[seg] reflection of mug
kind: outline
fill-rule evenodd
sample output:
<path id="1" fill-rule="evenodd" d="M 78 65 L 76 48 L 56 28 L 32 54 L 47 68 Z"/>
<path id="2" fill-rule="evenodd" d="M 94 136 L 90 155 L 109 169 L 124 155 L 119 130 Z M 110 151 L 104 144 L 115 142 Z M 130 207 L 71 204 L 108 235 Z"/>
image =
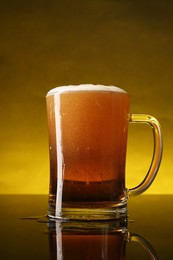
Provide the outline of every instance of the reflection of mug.
<path id="1" fill-rule="evenodd" d="M 125 260 L 127 255 L 126 250 L 126 243 L 132 241 L 136 242 L 144 248 L 151 260 L 158 260 L 157 256 L 154 250 L 150 244 L 145 239 L 138 235 L 128 232 L 127 228 L 122 222 L 118 224 L 119 223 L 114 221 L 102 222 L 74 222 L 59 222 L 59 220 L 54 221 L 48 221 L 49 235 L 50 260 L 77 260 L 101 260 L 105 259 L 114 260 L 114 259 L 121 260 Z"/>
<path id="2" fill-rule="evenodd" d="M 48 214 L 50 217 L 76 219 L 112 219 L 119 218 L 127 215 L 127 197 L 130 195 L 138 195 L 148 188 L 156 175 L 160 164 L 162 151 L 162 142 L 160 129 L 158 121 L 154 118 L 150 116 L 142 114 L 129 114 L 129 95 L 123 90 L 113 86 L 89 85 L 80 85 L 78 86 L 66 86 L 56 88 L 48 92 L 47 97 L 48 126 L 49 132 L 50 156 L 50 181 L 49 204 Z M 125 167 L 128 126 L 129 122 L 147 123 L 153 128 L 154 138 L 154 150 L 153 159 L 149 170 L 143 182 L 138 186 L 128 191 L 125 186 Z"/>

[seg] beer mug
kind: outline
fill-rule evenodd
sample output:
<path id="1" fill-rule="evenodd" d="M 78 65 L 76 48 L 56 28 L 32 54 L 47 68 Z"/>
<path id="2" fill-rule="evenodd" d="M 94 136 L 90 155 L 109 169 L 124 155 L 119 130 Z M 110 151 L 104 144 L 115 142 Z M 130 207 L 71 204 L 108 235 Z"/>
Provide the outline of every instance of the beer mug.
<path id="1" fill-rule="evenodd" d="M 112 86 L 108 86 L 84 84 L 76 86 L 63 86 L 55 88 L 49 91 L 46 97 L 47 103 L 48 126 L 50 155 L 50 180 L 48 210 L 48 216 L 53 218 L 90 220 L 117 219 L 127 216 L 127 198 L 132 195 L 137 195 L 145 191 L 150 186 L 156 175 L 161 161 L 162 151 L 162 140 L 160 126 L 158 122 L 154 117 L 144 114 L 130 114 L 130 100 L 127 92 L 119 88 Z M 153 156 L 149 170 L 141 184 L 133 188 L 127 189 L 125 186 L 125 174 L 126 152 L 128 129 L 129 123 L 147 123 L 153 128 L 154 148 Z"/>
<path id="2" fill-rule="evenodd" d="M 145 251 L 147 253 L 148 259 L 157 260 L 158 258 L 156 252 L 150 243 L 146 239 L 139 235 L 135 233 L 129 232 L 127 228 L 122 222 L 116 221 L 88 221 L 90 222 L 78 221 L 64 222 L 57 220 L 53 221 L 48 221 L 49 247 L 50 259 L 53 260 L 96 260 L 101 260 L 105 259 L 114 260 L 124 260 L 129 257 L 130 250 L 126 250 L 127 244 L 130 242 L 134 242 L 141 246 Z"/>

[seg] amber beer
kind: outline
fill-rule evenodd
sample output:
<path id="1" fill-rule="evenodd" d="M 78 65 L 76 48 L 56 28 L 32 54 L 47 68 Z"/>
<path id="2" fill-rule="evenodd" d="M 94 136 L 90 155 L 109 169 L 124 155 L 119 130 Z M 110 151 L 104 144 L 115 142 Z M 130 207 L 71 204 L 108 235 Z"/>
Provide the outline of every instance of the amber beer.
<path id="1" fill-rule="evenodd" d="M 48 92 L 47 99 L 48 122 L 50 153 L 50 181 L 49 204 L 49 216 L 59 216 L 63 215 L 63 209 L 76 209 L 82 211 L 82 209 L 102 209 L 115 207 L 125 199 L 125 162 L 128 126 L 129 106 L 129 95 L 124 91 L 115 87 L 111 87 L 87 85 L 81 85 L 77 86 L 59 87 Z"/>

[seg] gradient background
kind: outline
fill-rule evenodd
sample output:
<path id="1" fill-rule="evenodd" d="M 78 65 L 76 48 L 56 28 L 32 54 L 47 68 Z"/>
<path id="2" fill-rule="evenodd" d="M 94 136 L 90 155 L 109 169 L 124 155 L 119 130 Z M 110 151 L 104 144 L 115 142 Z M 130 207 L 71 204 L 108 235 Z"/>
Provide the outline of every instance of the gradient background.
<path id="1" fill-rule="evenodd" d="M 156 180 L 146 193 L 155 194 L 173 193 L 172 157 L 173 141 L 172 135 L 173 123 L 173 79 L 173 0 L 147 0 L 143 1 L 133 0 L 66 0 L 60 1 L 56 0 L 32 0 L 28 1 L 16 0 L 0 1 L 0 78 L 1 82 L 0 89 L 0 116 L 1 120 L 0 129 L 0 194 L 17 194 L 48 193 L 49 177 L 49 162 L 47 124 L 45 96 L 49 90 L 59 85 L 87 83 L 111 85 L 115 85 L 126 90 L 131 95 L 131 113 L 146 113 L 154 116 L 161 122 L 164 141 L 164 152 L 161 167 Z M 152 154 L 153 141 L 151 129 L 147 126 L 134 124 L 129 127 L 129 136 L 127 158 L 127 186 L 131 187 L 139 183 L 143 178 L 149 166 Z"/>

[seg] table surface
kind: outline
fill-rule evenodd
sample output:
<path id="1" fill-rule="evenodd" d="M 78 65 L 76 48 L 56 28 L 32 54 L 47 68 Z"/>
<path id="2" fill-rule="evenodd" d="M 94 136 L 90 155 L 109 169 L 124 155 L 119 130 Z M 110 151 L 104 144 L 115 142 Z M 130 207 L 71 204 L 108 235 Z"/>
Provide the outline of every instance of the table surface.
<path id="1" fill-rule="evenodd" d="M 99 252 L 96 260 L 109 260 L 114 259 L 114 247 L 116 251 L 119 244 L 115 244 L 115 240 L 109 239 L 109 233 L 104 231 L 106 223 L 104 223 L 104 229 L 102 228 L 100 233 L 96 235 L 90 234 L 79 235 L 79 232 L 72 236 L 66 231 L 65 241 L 62 234 L 50 231 L 50 226 L 45 217 L 47 209 L 48 196 L 44 195 L 0 195 L 0 209 L 1 207 L 0 222 L 1 237 L 0 246 L 0 259 L 8 260 L 9 259 L 29 259 L 36 260 L 43 259 L 73 260 L 71 259 L 84 260 L 92 260 L 97 249 L 100 250 L 100 244 L 103 247 L 99 256 Z M 172 215 L 173 217 L 172 195 L 141 195 L 141 196 L 130 198 L 128 202 L 129 213 L 128 226 L 128 232 L 137 234 L 144 238 L 151 246 L 154 250 L 158 258 L 150 258 L 143 248 L 135 243 L 127 243 L 121 257 L 115 259 L 140 259 L 161 259 L 166 260 L 173 259 L 173 233 L 172 235 L 173 226 Z M 62 243 L 66 244 L 63 253 L 58 251 L 59 247 Z M 74 252 L 81 250 L 78 255 Z M 111 240 L 114 244 L 111 248 Z M 106 252 L 106 246 L 108 247 Z"/>

